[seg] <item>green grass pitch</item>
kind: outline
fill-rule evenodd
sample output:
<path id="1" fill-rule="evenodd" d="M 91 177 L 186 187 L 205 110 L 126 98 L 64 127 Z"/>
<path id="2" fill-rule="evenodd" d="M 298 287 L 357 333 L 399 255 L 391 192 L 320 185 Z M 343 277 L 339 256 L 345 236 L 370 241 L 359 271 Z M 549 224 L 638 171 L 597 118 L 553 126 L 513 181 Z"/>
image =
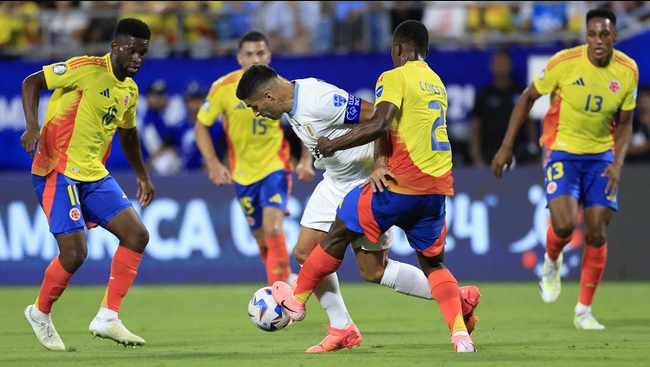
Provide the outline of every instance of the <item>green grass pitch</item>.
<path id="1" fill-rule="evenodd" d="M 314 297 L 309 301 L 307 319 L 279 332 L 268 333 L 255 328 L 247 317 L 247 305 L 250 295 L 263 284 L 223 285 L 134 286 L 123 303 L 120 317 L 130 330 L 146 339 L 147 345 L 141 348 L 124 348 L 109 340 L 93 339 L 87 328 L 103 297 L 104 287 L 70 286 L 54 307 L 53 320 L 68 349 L 65 353 L 47 351 L 38 342 L 23 315 L 24 307 L 35 299 L 37 287 L 0 287 L 0 366 L 265 366 L 503 366 L 650 366 L 650 282 L 604 282 L 599 289 L 593 311 L 598 320 L 608 327 L 603 331 L 581 331 L 574 328 L 572 318 L 578 290 L 578 282 L 564 282 L 561 298 L 554 304 L 543 304 L 539 297 L 536 283 L 477 282 L 483 294 L 478 311 L 480 320 L 473 337 L 479 352 L 475 354 L 456 355 L 436 303 L 402 295 L 384 287 L 367 283 L 342 283 L 342 289 L 349 311 L 363 334 L 361 347 L 322 355 L 310 355 L 303 352 L 325 336 L 325 314 Z"/>

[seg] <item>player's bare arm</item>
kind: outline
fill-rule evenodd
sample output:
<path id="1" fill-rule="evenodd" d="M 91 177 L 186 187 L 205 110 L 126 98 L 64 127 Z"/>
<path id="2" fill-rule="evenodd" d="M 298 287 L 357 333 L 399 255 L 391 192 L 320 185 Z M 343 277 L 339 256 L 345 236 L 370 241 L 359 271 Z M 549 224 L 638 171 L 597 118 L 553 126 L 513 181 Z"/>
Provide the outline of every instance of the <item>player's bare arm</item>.
<path id="1" fill-rule="evenodd" d="M 47 88 L 47 84 L 42 70 L 28 76 L 22 83 L 22 101 L 26 124 L 26 130 L 20 138 L 21 145 L 26 151 L 33 158 L 40 136 L 40 131 L 38 121 L 38 109 L 40 98 L 40 91 Z"/>
<path id="2" fill-rule="evenodd" d="M 295 169 L 297 177 L 300 181 L 305 182 L 311 182 L 315 176 L 315 172 L 313 166 L 313 157 L 311 153 L 307 147 L 301 141 L 301 156 L 297 165 Z"/>
<path id="3" fill-rule="evenodd" d="M 142 152 L 140 142 L 140 138 L 136 128 L 126 129 L 122 128 L 118 128 L 118 132 L 121 146 L 126 157 L 136 174 L 137 178 L 136 182 L 138 187 L 137 194 L 136 194 L 139 199 L 140 205 L 145 206 L 149 205 L 152 201 L 155 193 L 155 189 L 150 179 L 142 156 Z"/>
<path id="4" fill-rule="evenodd" d="M 616 128 L 615 141 L 615 157 L 613 162 L 604 170 L 603 175 L 608 177 L 608 183 L 606 189 L 606 194 L 612 194 L 616 193 L 621 174 L 621 169 L 630 144 L 632 133 L 633 110 L 627 111 L 619 111 L 619 120 Z"/>
<path id="5" fill-rule="evenodd" d="M 343 150 L 369 143 L 383 135 L 388 133 L 393 118 L 398 111 L 398 107 L 389 102 L 380 102 L 376 107 L 374 114 L 369 120 L 359 125 L 346 134 L 333 140 L 323 137 L 319 137 L 316 149 L 325 157 L 331 156 L 335 152 L 339 150 Z"/>
<path id="6" fill-rule="evenodd" d="M 491 164 L 491 168 L 497 178 L 501 178 L 504 170 L 509 171 L 512 163 L 513 152 L 512 152 L 516 137 L 521 128 L 527 120 L 530 112 L 535 102 L 541 95 L 532 83 L 526 89 L 516 103 L 511 115 L 507 131 L 502 143 Z"/>
<path id="7" fill-rule="evenodd" d="M 228 185 L 232 183 L 232 179 L 229 169 L 221 163 L 217 154 L 209 131 L 209 127 L 197 121 L 194 126 L 195 137 L 196 143 L 206 163 L 209 174 L 209 179 L 215 184 L 220 186 L 223 185 Z"/>

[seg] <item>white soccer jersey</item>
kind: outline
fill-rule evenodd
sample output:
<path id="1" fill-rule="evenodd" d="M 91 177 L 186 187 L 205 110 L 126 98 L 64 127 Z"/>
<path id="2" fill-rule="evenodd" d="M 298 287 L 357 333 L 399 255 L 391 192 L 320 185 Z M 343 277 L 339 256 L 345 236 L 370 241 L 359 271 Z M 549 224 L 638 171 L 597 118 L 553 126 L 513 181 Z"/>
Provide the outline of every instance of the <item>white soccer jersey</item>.
<path id="1" fill-rule="evenodd" d="M 291 112 L 287 114 L 292 128 L 307 148 L 313 153 L 319 137 L 324 136 L 331 139 L 344 135 L 359 122 L 361 106 L 360 98 L 323 81 L 313 78 L 295 80 L 294 103 Z M 324 177 L 329 178 L 338 194 L 342 197 L 355 186 L 360 185 L 370 174 L 374 168 L 373 143 L 369 143 L 365 145 L 335 152 L 332 157 L 315 157 L 325 168 Z"/>

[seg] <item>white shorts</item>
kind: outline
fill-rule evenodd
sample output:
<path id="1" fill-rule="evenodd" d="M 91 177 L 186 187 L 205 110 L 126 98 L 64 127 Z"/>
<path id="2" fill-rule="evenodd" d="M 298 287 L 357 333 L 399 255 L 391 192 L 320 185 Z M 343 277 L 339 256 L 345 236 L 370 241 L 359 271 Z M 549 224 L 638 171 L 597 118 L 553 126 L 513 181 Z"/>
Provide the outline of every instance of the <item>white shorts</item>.
<path id="1" fill-rule="evenodd" d="M 311 196 L 305 208 L 300 224 L 305 227 L 316 230 L 328 232 L 336 217 L 336 210 L 343 197 L 337 194 L 333 188 L 330 180 L 322 180 L 317 186 Z M 365 235 L 356 240 L 352 244 L 353 248 L 361 248 L 367 251 L 380 251 L 390 248 L 392 241 L 392 230 L 390 229 L 381 235 L 378 243 L 374 243 L 368 239 Z"/>

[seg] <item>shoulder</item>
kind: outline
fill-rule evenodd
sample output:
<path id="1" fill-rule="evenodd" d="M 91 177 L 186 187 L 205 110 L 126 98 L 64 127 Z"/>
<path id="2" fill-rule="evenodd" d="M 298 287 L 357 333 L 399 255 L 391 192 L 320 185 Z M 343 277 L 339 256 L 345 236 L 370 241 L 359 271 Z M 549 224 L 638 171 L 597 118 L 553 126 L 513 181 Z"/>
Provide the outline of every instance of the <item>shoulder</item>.
<path id="1" fill-rule="evenodd" d="M 633 73 L 637 81 L 639 73 L 637 64 L 634 59 L 633 59 L 624 53 L 618 50 L 614 50 L 614 55 L 613 53 L 612 61 L 616 63 L 621 65 L 626 68 L 632 73 Z"/>
<path id="2" fill-rule="evenodd" d="M 209 97 L 215 94 L 217 91 L 226 87 L 235 87 L 236 89 L 237 84 L 241 78 L 242 74 L 241 70 L 237 70 L 227 74 L 221 77 L 212 83 L 208 96 Z"/>
<path id="3" fill-rule="evenodd" d="M 66 61 L 71 70 L 76 70 L 80 69 L 98 71 L 108 71 L 108 63 L 106 57 L 102 56 L 101 57 L 95 56 L 77 56 L 79 57 L 74 57 Z"/>
<path id="4" fill-rule="evenodd" d="M 547 64 L 546 71 L 549 71 L 558 66 L 565 65 L 572 62 L 581 61 L 583 56 L 586 51 L 586 45 L 582 45 L 575 47 L 571 48 L 562 50 L 558 52 L 552 56 Z"/>

